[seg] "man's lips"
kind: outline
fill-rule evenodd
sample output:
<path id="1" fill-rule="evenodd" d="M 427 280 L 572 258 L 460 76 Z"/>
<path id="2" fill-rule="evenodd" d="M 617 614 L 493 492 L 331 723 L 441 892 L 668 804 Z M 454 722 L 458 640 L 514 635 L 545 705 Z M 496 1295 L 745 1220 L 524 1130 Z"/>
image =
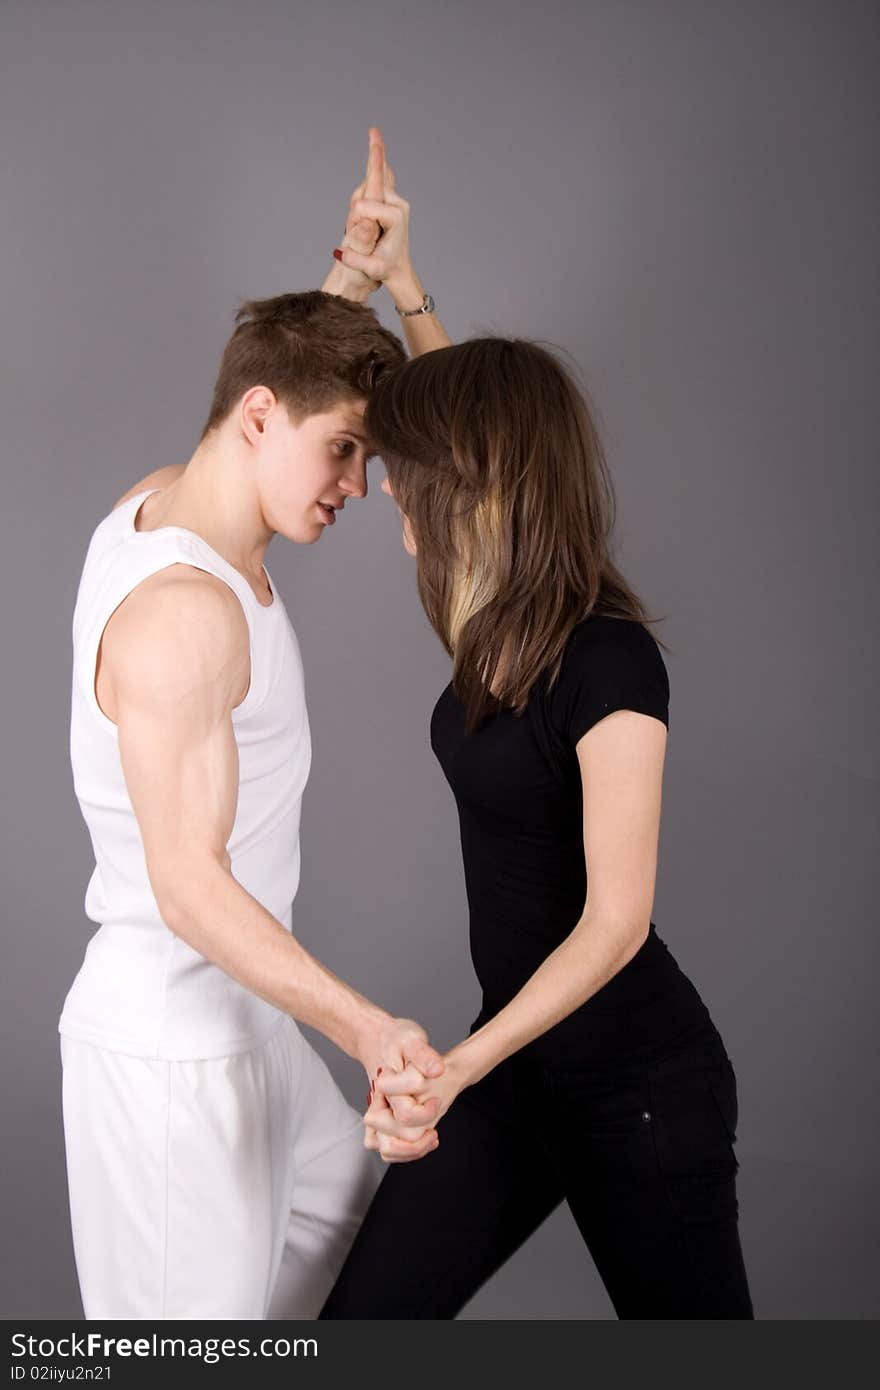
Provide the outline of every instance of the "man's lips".
<path id="1" fill-rule="evenodd" d="M 337 510 L 341 511 L 344 507 L 344 502 L 335 507 L 331 504 L 322 502 L 318 502 L 318 506 L 324 520 L 327 525 L 331 525 L 335 524 L 335 515 Z"/>

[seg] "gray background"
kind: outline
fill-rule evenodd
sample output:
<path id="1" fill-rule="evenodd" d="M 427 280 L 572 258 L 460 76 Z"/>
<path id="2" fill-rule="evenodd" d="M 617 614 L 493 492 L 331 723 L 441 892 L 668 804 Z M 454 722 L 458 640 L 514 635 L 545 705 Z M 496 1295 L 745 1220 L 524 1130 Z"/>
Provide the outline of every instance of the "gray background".
<path id="1" fill-rule="evenodd" d="M 877 1314 L 877 1042 L 876 801 L 877 247 L 880 241 L 876 152 L 878 9 L 866 3 L 460 3 L 93 3 L 3 3 L 0 70 L 3 509 L 2 925 L 3 1317 L 80 1316 L 66 1209 L 56 1019 L 90 931 L 81 903 L 91 864 L 67 765 L 69 630 L 76 582 L 90 531 L 119 493 L 156 466 L 190 456 L 238 298 L 320 285 L 364 161 L 368 123 L 382 125 L 401 191 L 411 200 L 414 260 L 454 339 L 489 330 L 550 340 L 572 352 L 598 405 L 619 496 L 621 565 L 665 623 L 672 702 L 655 922 L 710 1006 L 739 1073 L 742 1235 L 761 1318 L 864 1318 Z M 441 1046 L 459 1039 L 476 1010 L 454 804 L 427 745 L 428 718 L 449 666 L 418 605 L 413 571 L 374 463 L 370 495 L 312 549 L 276 542 L 267 559 L 299 633 L 306 666 L 316 759 L 304 813 L 304 878 L 295 913 L 298 933 L 327 963 L 393 1010 L 415 1014 Z M 468 1317 L 607 1318 L 612 1309 L 566 1212 L 561 1210 L 469 1306 Z M 321 1046 L 352 1100 L 362 1099 L 360 1069 Z M 384 322 L 398 326 L 389 300 L 378 297 Z"/>

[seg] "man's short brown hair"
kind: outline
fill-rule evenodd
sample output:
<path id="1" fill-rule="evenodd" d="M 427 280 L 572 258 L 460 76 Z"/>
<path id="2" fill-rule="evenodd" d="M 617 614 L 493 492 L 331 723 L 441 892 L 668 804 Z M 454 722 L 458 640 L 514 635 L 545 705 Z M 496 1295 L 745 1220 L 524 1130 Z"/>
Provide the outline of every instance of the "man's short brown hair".
<path id="1" fill-rule="evenodd" d="M 380 324 L 374 311 L 366 305 L 320 291 L 309 291 L 244 302 L 236 317 L 237 326 L 225 348 L 213 394 L 210 411 L 202 438 L 224 421 L 238 400 L 254 385 L 266 386 L 284 403 L 295 420 L 327 410 L 339 402 L 368 399 L 376 383 L 387 371 L 407 360 L 402 341 Z"/>

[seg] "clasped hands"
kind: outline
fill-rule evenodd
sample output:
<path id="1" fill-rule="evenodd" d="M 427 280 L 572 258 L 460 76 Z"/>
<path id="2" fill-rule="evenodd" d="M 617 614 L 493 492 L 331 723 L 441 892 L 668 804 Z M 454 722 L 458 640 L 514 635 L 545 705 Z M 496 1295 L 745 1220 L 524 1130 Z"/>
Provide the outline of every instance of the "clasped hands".
<path id="1" fill-rule="evenodd" d="M 413 277 L 409 246 L 409 203 L 395 191 L 394 171 L 387 165 L 384 143 L 380 128 L 374 126 L 369 128 L 369 151 L 365 178 L 352 192 L 343 238 L 334 254 L 339 262 L 338 275 L 329 279 L 335 293 L 341 290 L 352 297 L 365 298 L 383 284 L 394 294 L 397 287 L 404 288 Z"/>
<path id="2" fill-rule="evenodd" d="M 429 1044 L 426 1032 L 412 1019 L 391 1019 L 373 1039 L 368 1054 L 360 1056 L 371 1082 L 364 1116 L 365 1148 L 377 1150 L 385 1162 L 405 1162 L 421 1158 L 435 1149 L 439 1142 L 436 1126 L 461 1091 L 469 1084 L 461 1045 L 442 1056 Z"/>

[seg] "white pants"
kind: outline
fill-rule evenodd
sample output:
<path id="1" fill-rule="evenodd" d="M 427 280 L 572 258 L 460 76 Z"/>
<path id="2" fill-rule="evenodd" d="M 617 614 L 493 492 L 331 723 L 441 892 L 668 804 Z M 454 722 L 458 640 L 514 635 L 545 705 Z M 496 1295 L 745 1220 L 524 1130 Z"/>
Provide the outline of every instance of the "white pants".
<path id="1" fill-rule="evenodd" d="M 212 1319 L 315 1318 L 338 1273 L 382 1174 L 374 1154 L 364 1149 L 361 1117 L 348 1105 L 318 1054 L 307 1044 L 293 1020 L 287 1019 L 269 1041 L 252 1051 L 220 1059 L 172 1062 L 135 1058 L 62 1036 L 64 1126 L 74 1251 L 86 1319 Z"/>

